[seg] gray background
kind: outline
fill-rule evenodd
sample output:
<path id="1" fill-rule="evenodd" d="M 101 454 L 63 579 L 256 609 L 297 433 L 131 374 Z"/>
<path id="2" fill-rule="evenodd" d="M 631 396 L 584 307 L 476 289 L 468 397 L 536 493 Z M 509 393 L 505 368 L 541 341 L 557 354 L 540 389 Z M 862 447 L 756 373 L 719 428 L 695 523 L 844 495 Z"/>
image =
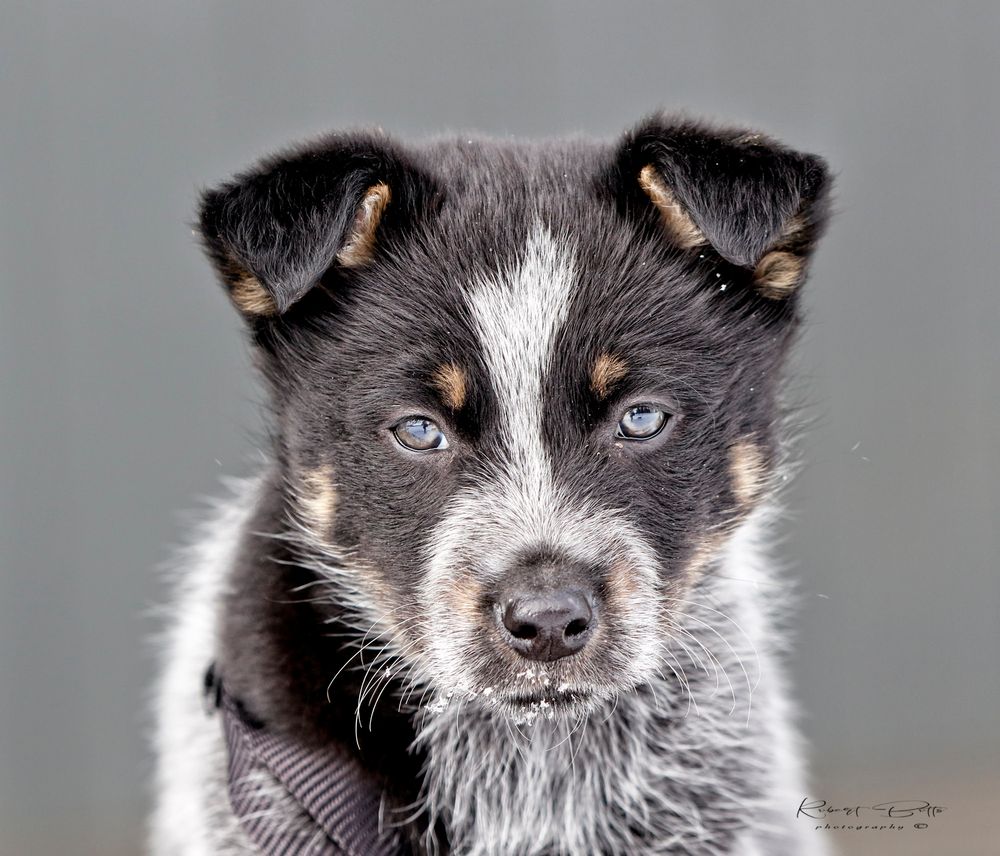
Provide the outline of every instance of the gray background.
<path id="1" fill-rule="evenodd" d="M 3 3 L 0 27 L 0 261 L 0 853 L 137 853 L 147 799 L 146 700 L 153 664 L 152 611 L 164 594 L 155 570 L 186 529 L 177 513 L 218 490 L 219 478 L 252 468 L 258 398 L 236 320 L 188 231 L 196 190 L 291 138 L 329 128 L 376 122 L 404 137 L 461 128 L 516 135 L 614 134 L 657 105 L 759 125 L 797 146 L 825 154 L 839 173 L 837 219 L 819 254 L 809 292 L 812 325 L 801 350 L 799 383 L 817 423 L 801 446 L 806 465 L 792 493 L 785 554 L 802 583 L 796 673 L 815 756 L 816 794 L 846 803 L 919 796 L 950 807 L 930 830 L 889 840 L 874 833 L 847 833 L 844 852 L 952 853 L 987 853 L 990 801 L 999 790 L 1000 576 L 997 572 L 1000 393 L 996 331 L 1000 315 L 994 260 L 1000 226 L 997 86 L 1000 3 L 830 2 L 749 4 L 580 2 L 300 4 L 263 2 L 55 3 Z"/>

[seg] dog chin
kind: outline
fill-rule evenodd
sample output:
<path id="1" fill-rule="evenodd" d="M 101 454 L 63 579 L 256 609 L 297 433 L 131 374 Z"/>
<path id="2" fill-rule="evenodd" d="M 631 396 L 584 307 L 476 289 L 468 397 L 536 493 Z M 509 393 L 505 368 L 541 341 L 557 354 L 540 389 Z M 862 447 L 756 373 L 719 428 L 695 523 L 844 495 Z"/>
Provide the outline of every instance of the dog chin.
<path id="1" fill-rule="evenodd" d="M 504 715 L 516 724 L 531 724 L 538 720 L 577 720 L 591 713 L 599 707 L 603 699 L 594 693 L 569 692 L 561 694 L 513 696 L 499 700 L 494 706 Z"/>
<path id="2" fill-rule="evenodd" d="M 558 684 L 554 682 L 546 684 L 539 682 L 538 686 L 503 690 L 488 687 L 471 694 L 473 703 L 495 715 L 508 719 L 516 724 L 531 724 L 539 720 L 578 720 L 613 700 L 614 692 L 602 690 L 596 687 L 565 683 Z"/>

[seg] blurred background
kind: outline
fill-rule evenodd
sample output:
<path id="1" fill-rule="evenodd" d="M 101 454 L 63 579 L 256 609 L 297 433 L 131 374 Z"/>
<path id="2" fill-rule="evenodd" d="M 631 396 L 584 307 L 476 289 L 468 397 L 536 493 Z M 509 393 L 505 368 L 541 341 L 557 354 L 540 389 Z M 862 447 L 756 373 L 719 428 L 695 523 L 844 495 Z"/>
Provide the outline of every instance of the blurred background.
<path id="1" fill-rule="evenodd" d="M 760 126 L 797 147 L 825 154 L 838 174 L 836 220 L 818 255 L 808 295 L 811 323 L 801 349 L 796 383 L 816 423 L 800 447 L 805 466 L 791 493 L 784 553 L 802 591 L 794 667 L 815 764 L 811 795 L 846 805 L 915 797 L 948 807 L 925 831 L 840 833 L 844 854 L 995 854 L 1000 787 L 1000 526 L 1000 291 L 995 280 L 1000 188 L 1000 4 L 909 2 L 423 2 L 4 2 L 0 5 L 0 835 L 0 854 L 129 854 L 139 852 L 149 797 L 148 690 L 154 672 L 153 613 L 165 594 L 157 570 L 187 531 L 181 512 L 220 490 L 220 477 L 253 469 L 259 402 L 238 323 L 189 232 L 196 192 L 278 145 L 324 129 L 374 123 L 406 138 L 452 129 L 532 136 L 579 132 L 611 136 L 659 106 Z"/>

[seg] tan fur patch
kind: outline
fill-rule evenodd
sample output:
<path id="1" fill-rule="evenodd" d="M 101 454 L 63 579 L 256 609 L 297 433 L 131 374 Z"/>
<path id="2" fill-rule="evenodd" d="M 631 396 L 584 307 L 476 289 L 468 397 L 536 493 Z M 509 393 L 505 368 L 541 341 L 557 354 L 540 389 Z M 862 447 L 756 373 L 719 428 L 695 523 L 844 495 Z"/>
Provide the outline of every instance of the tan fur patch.
<path id="1" fill-rule="evenodd" d="M 639 184 L 660 212 L 661 219 L 667 232 L 675 243 L 682 249 L 691 249 L 707 243 L 704 235 L 653 166 L 648 164 L 639 173 Z"/>
<path id="2" fill-rule="evenodd" d="M 298 503 L 305 522 L 314 533 L 322 538 L 326 538 L 333 523 L 337 502 L 337 496 L 332 465 L 325 465 L 305 472 L 300 475 L 300 487 L 298 497 Z"/>
<path id="3" fill-rule="evenodd" d="M 277 308 L 268 292 L 257 278 L 234 259 L 230 259 L 224 267 L 223 271 L 230 284 L 230 296 L 232 301 L 241 312 L 250 315 L 272 315 L 277 312 Z"/>
<path id="4" fill-rule="evenodd" d="M 620 606 L 627 606 L 629 600 L 637 594 L 638 588 L 635 578 L 626 564 L 616 561 L 611 568 L 607 579 L 609 600 Z"/>
<path id="5" fill-rule="evenodd" d="M 462 616 L 471 623 L 478 624 L 482 619 L 481 601 L 483 586 L 469 575 L 462 575 L 449 583 L 446 597 L 451 607 L 455 613 Z"/>
<path id="6" fill-rule="evenodd" d="M 257 279 L 250 274 L 246 274 L 233 282 L 230 293 L 233 302 L 241 312 L 250 315 L 272 315 L 277 311 L 273 300 Z"/>
<path id="7" fill-rule="evenodd" d="M 610 394 L 612 386 L 626 375 L 628 370 L 625 362 L 620 358 L 604 352 L 595 361 L 591 373 L 591 390 L 601 399 L 605 399 Z"/>
<path id="8" fill-rule="evenodd" d="M 337 256 L 338 263 L 346 267 L 356 267 L 367 263 L 371 259 L 374 250 L 376 231 L 385 209 L 391 199 L 390 187 L 382 182 L 369 188 L 358 206 L 354 221 L 345 244 Z"/>
<path id="9" fill-rule="evenodd" d="M 718 532 L 713 532 L 702 539 L 695 547 L 685 569 L 685 579 L 688 586 L 693 585 L 702 574 L 709 563 L 718 554 L 725 542 L 725 534 Z"/>
<path id="10" fill-rule="evenodd" d="M 453 410 L 458 410 L 463 407 L 466 400 L 468 383 L 467 377 L 463 369 L 452 363 L 447 363 L 439 366 L 432 376 L 432 382 L 439 393 L 445 405 Z"/>
<path id="11" fill-rule="evenodd" d="M 792 293 L 801 283 L 804 278 L 805 260 L 804 256 L 809 250 L 809 225 L 801 215 L 795 215 L 787 221 L 778 240 L 773 243 L 770 249 L 758 262 L 754 271 L 754 283 L 759 293 L 771 299 L 782 299 Z"/>
<path id="12" fill-rule="evenodd" d="M 767 469 L 763 455 L 758 445 L 747 437 L 733 444 L 729 451 L 730 463 L 730 474 L 732 482 L 732 491 L 737 500 L 743 505 L 749 505 L 758 499 L 764 488 L 767 475 Z"/>
<path id="13" fill-rule="evenodd" d="M 754 283 L 757 289 L 763 296 L 774 299 L 787 297 L 802 281 L 805 261 L 799 256 L 783 251 L 772 251 L 763 256 L 756 266 L 754 273 Z"/>

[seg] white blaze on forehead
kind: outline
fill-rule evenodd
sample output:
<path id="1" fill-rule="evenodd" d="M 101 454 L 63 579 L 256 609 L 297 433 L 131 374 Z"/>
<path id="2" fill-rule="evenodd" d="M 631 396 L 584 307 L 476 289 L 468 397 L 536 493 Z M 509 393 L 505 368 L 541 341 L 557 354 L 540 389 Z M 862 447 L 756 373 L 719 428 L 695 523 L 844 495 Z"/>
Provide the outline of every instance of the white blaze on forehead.
<path id="1" fill-rule="evenodd" d="M 454 613 L 454 587 L 467 578 L 485 586 L 500 583 L 522 553 L 541 547 L 580 563 L 595 566 L 612 564 L 635 581 L 614 606 L 623 628 L 615 648 L 622 660 L 617 679 L 621 686 L 637 683 L 655 664 L 656 581 L 659 570 L 655 553 L 620 512 L 598 508 L 589 497 L 560 487 L 555 481 L 551 457 L 543 442 L 543 381 L 551 364 L 555 342 L 566 321 L 576 279 L 572 250 L 558 243 L 544 226 L 538 224 L 531 230 L 523 256 L 507 270 L 484 275 L 473 285 L 468 301 L 500 412 L 499 423 L 483 441 L 502 451 L 478 474 L 474 482 L 450 497 L 441 520 L 428 536 L 426 570 L 419 589 L 428 625 L 435 629 L 428 640 L 429 665 L 437 685 L 453 690 L 471 687 L 475 677 L 470 667 L 476 660 L 493 656 L 476 619 Z"/>
<path id="2" fill-rule="evenodd" d="M 549 463 L 541 438 L 542 382 L 557 334 L 565 322 L 575 278 L 573 257 L 568 248 L 558 244 L 545 226 L 536 222 L 529 236 L 525 253 L 516 268 L 482 279 L 475 287 L 469 299 L 485 358 L 503 415 L 503 431 L 521 475 L 540 488 L 539 480 L 548 481 Z"/>

